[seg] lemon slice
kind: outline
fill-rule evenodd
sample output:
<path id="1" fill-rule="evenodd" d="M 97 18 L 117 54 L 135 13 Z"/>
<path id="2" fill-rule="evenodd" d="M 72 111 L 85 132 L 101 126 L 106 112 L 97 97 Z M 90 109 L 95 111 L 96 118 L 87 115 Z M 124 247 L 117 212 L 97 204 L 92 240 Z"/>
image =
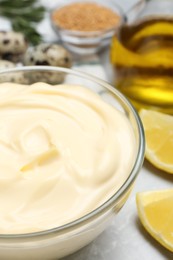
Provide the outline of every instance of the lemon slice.
<path id="1" fill-rule="evenodd" d="M 158 168 L 163 170 L 169 173 L 173 173 L 173 116 L 150 110 L 146 110 L 142 109 L 139 113 L 143 123 L 145 131 L 146 139 L 146 153 L 145 155 L 148 160 L 154 165 Z"/>
<path id="2" fill-rule="evenodd" d="M 152 236 L 161 244 L 166 248 L 173 252 L 173 189 L 169 190 L 155 191 L 146 192 L 142 192 L 136 195 L 136 199 L 139 217 L 143 225 L 150 234 Z"/>

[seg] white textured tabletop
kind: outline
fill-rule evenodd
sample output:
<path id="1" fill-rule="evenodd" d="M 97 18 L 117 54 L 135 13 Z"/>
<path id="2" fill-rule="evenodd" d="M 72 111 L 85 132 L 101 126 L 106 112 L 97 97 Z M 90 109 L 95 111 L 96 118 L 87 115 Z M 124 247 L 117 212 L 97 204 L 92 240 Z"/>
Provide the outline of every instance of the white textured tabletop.
<path id="1" fill-rule="evenodd" d="M 66 260 L 139 260 L 137 259 L 146 260 L 156 260 L 173 259 L 173 253 L 172 253 L 165 249 L 150 236 L 144 229 L 140 223 L 137 214 L 135 198 L 137 192 L 152 190 L 164 189 L 173 187 L 173 175 L 170 175 L 156 169 L 151 165 L 145 161 L 137 179 L 135 186 L 127 202 L 120 212 L 114 217 L 113 221 L 110 225 L 96 240 L 86 247 L 74 254 L 63 259 Z M 94 65 L 86 64 L 76 64 L 77 68 L 88 72 L 92 74 L 96 72 L 104 79 L 110 81 L 109 67 L 105 66 L 107 63 L 107 54 L 104 54 Z M 51 28 L 47 18 L 39 25 L 39 31 L 42 33 L 45 40 L 53 41 L 57 40 L 56 36 L 51 29 Z M 128 10 L 132 3 L 137 1 L 135 0 L 112 0 L 121 5 L 124 10 Z M 51 8 L 57 4 L 58 0 L 41 0 L 42 3 L 50 8 Z M 0 18 L 0 29 L 4 30 L 9 28 L 9 23 L 3 19 Z"/>
<path id="2" fill-rule="evenodd" d="M 129 198 L 127 202 L 118 215 L 114 217 L 113 221 L 110 225 L 105 232 L 104 232 L 92 243 L 83 249 L 79 251 L 71 256 L 64 258 L 64 260 L 131 260 L 158 260 L 173 259 L 173 254 L 158 244 L 144 229 L 140 223 L 137 214 L 135 199 L 136 192 L 148 190 L 152 190 L 170 188 L 173 186 L 173 176 L 167 174 L 152 167 L 149 163 L 145 162 L 143 167 L 138 176 L 134 189 Z"/>

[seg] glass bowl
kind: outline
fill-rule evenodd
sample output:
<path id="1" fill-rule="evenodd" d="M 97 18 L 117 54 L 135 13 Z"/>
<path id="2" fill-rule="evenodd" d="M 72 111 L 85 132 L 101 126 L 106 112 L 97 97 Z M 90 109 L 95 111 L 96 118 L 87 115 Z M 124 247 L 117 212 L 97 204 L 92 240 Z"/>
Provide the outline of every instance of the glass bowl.
<path id="1" fill-rule="evenodd" d="M 86 3 L 91 3 L 91 1 L 87 0 L 82 1 L 80 0 L 63 0 L 58 2 L 60 3 L 51 11 L 50 18 L 51 24 L 54 30 L 65 47 L 71 52 L 75 54 L 82 55 L 86 55 L 93 54 L 97 52 L 101 49 L 109 45 L 110 45 L 112 36 L 114 35 L 117 29 L 124 20 L 125 18 L 123 14 L 123 12 L 120 7 L 116 5 L 113 1 L 109 0 L 106 1 L 102 0 L 93 0 L 92 2 L 110 9 L 111 10 L 116 14 L 119 16 L 119 20 L 116 25 L 112 28 L 96 31 L 82 31 L 68 30 L 61 27 L 56 24 L 53 18 L 53 16 L 54 12 L 59 9 L 67 5 L 74 3 Z"/>
<path id="2" fill-rule="evenodd" d="M 117 90 L 107 83 L 99 79 L 81 72 L 64 68 L 53 67 L 49 66 L 32 66 L 28 67 L 20 67 L 13 69 L 5 70 L 0 72 L 0 82 L 17 82 L 25 84 L 33 83 L 38 81 L 43 81 L 56 84 L 62 83 L 75 84 L 79 84 L 99 94 L 104 101 L 110 104 L 126 116 L 132 127 L 136 141 L 136 151 L 134 164 L 127 174 L 127 177 L 122 185 L 105 203 L 86 215 L 70 223 L 51 229 L 38 232 L 22 234 L 0 234 L 0 259 L 7 260 L 12 260 L 29 259 L 39 260 L 58 259 L 73 253 L 93 241 L 107 226 L 110 222 L 111 218 L 116 215 L 125 203 L 133 187 L 134 182 L 142 165 L 144 157 L 145 141 L 143 127 L 140 119 L 136 111 L 128 100 Z"/>

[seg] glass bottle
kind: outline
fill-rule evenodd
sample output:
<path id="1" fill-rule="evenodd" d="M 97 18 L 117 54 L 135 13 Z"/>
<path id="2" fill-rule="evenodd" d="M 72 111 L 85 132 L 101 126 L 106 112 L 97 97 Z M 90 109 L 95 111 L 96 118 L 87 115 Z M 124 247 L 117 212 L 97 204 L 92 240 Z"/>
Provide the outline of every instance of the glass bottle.
<path id="1" fill-rule="evenodd" d="M 173 0 L 150 0 L 152 1 L 147 1 L 145 6 L 134 19 L 128 19 L 127 22 L 123 23 L 116 34 L 113 38 L 110 55 L 111 57 L 111 61 L 115 74 L 115 86 L 130 99 L 137 109 L 146 108 L 155 109 L 167 113 L 173 114 Z"/>

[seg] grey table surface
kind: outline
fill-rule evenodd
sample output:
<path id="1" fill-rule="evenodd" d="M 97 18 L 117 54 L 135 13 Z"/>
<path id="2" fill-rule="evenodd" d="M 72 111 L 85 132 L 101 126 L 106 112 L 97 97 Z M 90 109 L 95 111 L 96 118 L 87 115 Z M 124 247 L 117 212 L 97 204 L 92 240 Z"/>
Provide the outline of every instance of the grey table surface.
<path id="1" fill-rule="evenodd" d="M 137 179 L 135 186 L 127 202 L 120 212 L 114 218 L 107 229 L 93 242 L 84 248 L 72 255 L 64 258 L 64 260 L 139 260 L 156 260 L 173 259 L 173 254 L 160 245 L 144 230 L 138 218 L 135 199 L 136 193 L 149 190 L 154 190 L 172 188 L 173 186 L 173 176 L 156 169 L 152 165 L 145 161 Z M 47 18 L 38 26 L 38 30 L 42 33 L 43 37 L 46 41 L 57 41 L 57 37 L 52 30 Z M 108 59 L 109 59 L 107 50 L 99 56 L 98 61 L 103 67 L 108 81 L 112 82 L 112 74 Z M 113 0 L 122 7 L 125 11 L 129 9 L 136 0 Z M 42 3 L 50 8 L 55 7 L 59 0 L 40 0 Z M 7 20 L 0 18 L 0 29 L 9 29 L 10 26 Z"/>
<path id="2" fill-rule="evenodd" d="M 137 192 L 148 190 L 155 190 L 162 189 L 171 188 L 173 183 L 173 176 L 167 174 L 152 167 L 149 163 L 145 162 L 140 172 L 136 182 L 135 187 L 129 198 L 127 202 L 118 215 L 115 216 L 112 223 L 110 225 L 96 240 L 86 247 L 74 254 L 63 259 L 66 260 L 134 260 L 154 260 L 173 259 L 173 254 L 158 244 L 144 229 L 140 223 L 137 214 L 135 198 Z"/>

